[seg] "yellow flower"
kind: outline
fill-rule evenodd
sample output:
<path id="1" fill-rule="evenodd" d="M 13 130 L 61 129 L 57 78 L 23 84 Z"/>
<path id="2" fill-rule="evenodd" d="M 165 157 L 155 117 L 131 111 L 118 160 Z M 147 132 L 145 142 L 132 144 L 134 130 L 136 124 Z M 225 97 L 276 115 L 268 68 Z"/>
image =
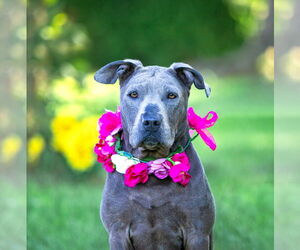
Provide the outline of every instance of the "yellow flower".
<path id="1" fill-rule="evenodd" d="M 2 141 L 1 150 L 1 157 L 3 162 L 8 162 L 12 160 L 20 150 L 21 148 L 22 142 L 19 136 L 15 135 L 11 135 L 7 137 Z"/>
<path id="2" fill-rule="evenodd" d="M 75 117 L 67 116 L 59 116 L 55 118 L 54 118 L 51 123 L 51 128 L 53 135 L 53 139 L 52 144 L 53 146 L 57 151 L 64 152 L 65 144 L 65 143 L 68 139 L 69 134 L 71 134 L 72 130 L 77 126 L 78 122 Z"/>
<path id="3" fill-rule="evenodd" d="M 38 135 L 34 135 L 36 136 L 31 137 L 28 142 L 28 161 L 31 163 L 37 160 L 44 149 L 45 146 L 45 142 L 42 136 Z"/>
<path id="4" fill-rule="evenodd" d="M 57 117 L 53 120 L 52 124 L 53 140 L 53 146 L 59 151 L 63 153 L 71 167 L 76 170 L 80 171 L 84 171 L 88 169 L 93 166 L 95 158 L 93 150 L 94 145 L 97 141 L 98 136 L 97 129 L 97 116 L 92 116 L 79 121 L 70 117 Z"/>
<path id="5" fill-rule="evenodd" d="M 94 146 L 97 141 L 98 134 L 97 131 L 97 117 L 88 117 L 83 120 L 79 123 L 74 128 L 70 134 L 67 142 L 66 143 L 65 151 L 64 152 L 66 157 L 72 168 L 80 171 L 84 171 L 91 167 L 94 163 L 95 156 L 93 150 Z"/>

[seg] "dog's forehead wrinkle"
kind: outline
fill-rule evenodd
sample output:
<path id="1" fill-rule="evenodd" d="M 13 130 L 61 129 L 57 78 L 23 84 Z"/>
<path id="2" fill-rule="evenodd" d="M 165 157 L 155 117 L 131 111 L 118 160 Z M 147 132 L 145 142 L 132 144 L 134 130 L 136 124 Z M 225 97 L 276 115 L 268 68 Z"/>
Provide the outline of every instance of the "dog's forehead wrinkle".
<path id="1" fill-rule="evenodd" d="M 141 84 L 150 80 L 154 81 L 159 83 L 160 81 L 165 82 L 169 84 L 174 84 L 178 83 L 178 80 L 169 72 L 167 68 L 158 66 L 148 66 L 141 69 L 135 74 L 134 74 L 130 80 L 130 85 L 135 84 Z"/>
<path id="2" fill-rule="evenodd" d="M 151 65 L 150 66 L 142 67 L 144 68 L 140 71 L 145 72 L 147 72 L 153 74 L 155 74 L 162 71 L 166 71 L 168 69 L 166 68 L 161 66 Z"/>
<path id="3" fill-rule="evenodd" d="M 164 70 L 159 67 L 151 66 L 147 66 L 149 67 L 144 67 L 143 69 L 139 71 L 132 77 L 131 81 L 136 81 L 137 79 L 139 80 L 143 80 L 155 77 L 160 73 L 164 71 Z"/>

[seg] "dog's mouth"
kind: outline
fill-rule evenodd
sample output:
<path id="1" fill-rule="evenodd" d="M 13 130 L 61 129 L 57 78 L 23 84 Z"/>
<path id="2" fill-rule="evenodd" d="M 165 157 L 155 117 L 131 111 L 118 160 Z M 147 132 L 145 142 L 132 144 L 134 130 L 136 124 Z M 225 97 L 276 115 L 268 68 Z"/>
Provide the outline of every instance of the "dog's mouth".
<path id="1" fill-rule="evenodd" d="M 147 150 L 153 151 L 158 149 L 162 146 L 161 145 L 160 141 L 156 138 L 152 136 L 148 136 L 150 137 L 147 137 L 141 142 L 139 146 L 143 147 L 146 151 Z"/>
<path id="2" fill-rule="evenodd" d="M 162 158 L 166 157 L 169 153 L 169 149 L 164 145 L 157 139 L 157 138 L 151 136 L 147 137 L 140 143 L 136 149 L 134 149 L 133 154 L 134 156 L 140 159 L 151 158 L 156 158 L 154 159 Z"/>

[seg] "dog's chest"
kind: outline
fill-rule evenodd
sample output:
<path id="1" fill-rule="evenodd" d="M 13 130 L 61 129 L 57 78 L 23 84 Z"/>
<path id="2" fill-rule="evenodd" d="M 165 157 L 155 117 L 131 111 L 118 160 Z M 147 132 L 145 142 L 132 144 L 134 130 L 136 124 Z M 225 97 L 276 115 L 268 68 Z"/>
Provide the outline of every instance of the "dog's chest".
<path id="1" fill-rule="evenodd" d="M 136 209 L 136 213 L 132 219 L 130 226 L 130 238 L 132 243 L 136 249 L 156 249 L 181 249 L 183 242 L 183 234 L 180 226 L 182 217 L 182 216 L 178 210 L 174 208 L 170 210 L 170 206 L 165 205 L 163 206 L 149 209 L 141 208 Z"/>

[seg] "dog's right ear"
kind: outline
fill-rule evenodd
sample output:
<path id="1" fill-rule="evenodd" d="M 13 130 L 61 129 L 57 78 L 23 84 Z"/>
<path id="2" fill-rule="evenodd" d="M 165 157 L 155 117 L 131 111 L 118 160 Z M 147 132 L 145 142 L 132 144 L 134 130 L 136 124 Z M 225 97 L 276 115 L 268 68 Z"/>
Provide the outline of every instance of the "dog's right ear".
<path id="1" fill-rule="evenodd" d="M 118 77 L 122 82 L 124 80 L 136 70 L 136 68 L 141 67 L 143 66 L 141 62 L 139 60 L 125 59 L 126 60 L 121 60 L 113 62 L 110 63 L 101 68 L 95 73 L 94 78 L 96 82 L 107 84 L 113 84 L 117 81 Z"/>

